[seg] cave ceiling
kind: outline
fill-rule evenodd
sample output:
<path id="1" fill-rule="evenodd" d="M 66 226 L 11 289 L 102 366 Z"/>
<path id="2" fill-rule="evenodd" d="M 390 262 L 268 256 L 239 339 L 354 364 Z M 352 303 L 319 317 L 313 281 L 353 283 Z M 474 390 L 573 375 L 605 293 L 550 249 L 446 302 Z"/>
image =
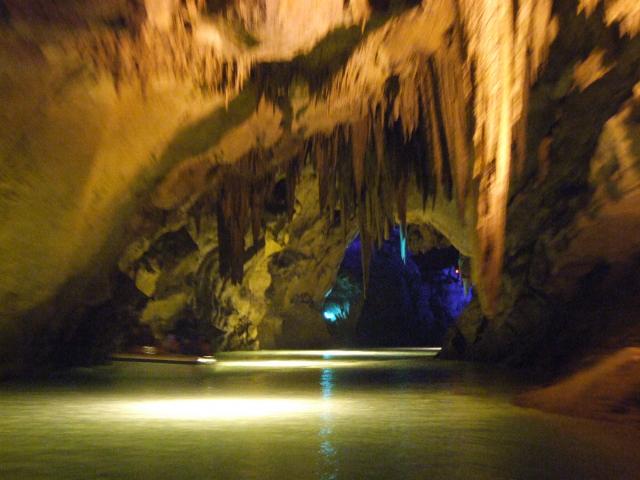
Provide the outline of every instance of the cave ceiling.
<path id="1" fill-rule="evenodd" d="M 318 173 L 321 207 L 331 216 L 336 208 L 357 218 L 365 243 L 379 242 L 391 222 L 406 223 L 407 178 L 414 178 L 426 202 L 442 196 L 454 203 L 458 222 L 472 225 L 474 270 L 486 310 L 490 313 L 496 301 L 503 261 L 509 182 L 525 170 L 530 93 L 558 33 L 558 19 L 552 0 L 506 2 L 495 0 L 302 0 L 3 0 L 0 4 L 3 38 L 1 47 L 3 120 L 8 126 L 2 134 L 4 204 L 2 242 L 6 259 L 1 284 L 5 313 L 19 313 L 35 306 L 101 255 L 112 256 L 128 222 L 144 201 L 166 212 L 193 204 L 202 193 L 217 187 L 231 249 L 248 228 L 265 184 L 269 165 L 283 165 L 291 184 L 300 168 L 289 164 L 312 160 Z M 572 6 L 576 15 L 602 15 L 606 23 L 619 25 L 620 36 L 634 37 L 640 28 L 640 5 L 633 0 L 581 0 Z M 603 52 L 595 52 L 577 69 L 572 88 L 584 89 L 611 69 Z M 38 253 L 27 239 L 39 234 L 46 238 Z M 32 276 L 35 287 L 28 291 L 19 283 Z M 25 220 L 24 211 L 31 212 L 32 225 Z M 52 216 L 51 204 L 62 205 Z"/>

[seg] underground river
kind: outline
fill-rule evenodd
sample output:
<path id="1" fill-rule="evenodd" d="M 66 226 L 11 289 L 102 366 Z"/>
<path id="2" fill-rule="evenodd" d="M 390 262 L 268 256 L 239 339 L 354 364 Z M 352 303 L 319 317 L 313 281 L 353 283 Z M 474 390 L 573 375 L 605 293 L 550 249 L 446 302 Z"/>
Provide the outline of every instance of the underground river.
<path id="1" fill-rule="evenodd" d="M 414 479 L 635 479 L 640 478 L 640 433 L 624 426 L 556 416 L 514 406 L 509 402 L 515 393 L 527 389 L 527 381 L 516 374 L 496 367 L 434 360 L 432 350 L 386 350 L 382 351 L 257 352 L 221 354 L 216 365 L 175 365 L 118 362 L 104 367 L 76 370 L 42 383 L 3 383 L 0 399 L 0 477 L 4 479 L 229 479 L 354 479 L 359 478 Z"/>

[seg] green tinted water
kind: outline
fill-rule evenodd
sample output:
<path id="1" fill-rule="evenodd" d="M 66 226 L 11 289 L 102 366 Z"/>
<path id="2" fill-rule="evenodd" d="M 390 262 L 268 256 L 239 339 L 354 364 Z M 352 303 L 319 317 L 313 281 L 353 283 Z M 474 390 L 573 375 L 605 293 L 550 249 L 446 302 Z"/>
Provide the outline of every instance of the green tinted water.
<path id="1" fill-rule="evenodd" d="M 410 351 L 403 354 L 396 352 L 367 352 L 345 357 L 330 352 L 300 353 L 226 354 L 214 367 L 123 363 L 69 374 L 39 385 L 3 384 L 0 399 L 0 479 L 277 479 L 440 479 L 640 479 L 640 434 L 626 427 L 561 417 L 512 406 L 509 401 L 513 393 L 524 387 L 522 381 L 499 369 L 433 360 L 428 352 Z"/>

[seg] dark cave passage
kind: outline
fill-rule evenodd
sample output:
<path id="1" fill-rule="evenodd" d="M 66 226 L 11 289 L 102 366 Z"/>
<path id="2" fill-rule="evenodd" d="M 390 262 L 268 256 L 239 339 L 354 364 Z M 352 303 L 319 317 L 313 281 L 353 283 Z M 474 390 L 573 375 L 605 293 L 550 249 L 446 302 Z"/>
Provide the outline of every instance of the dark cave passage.
<path id="1" fill-rule="evenodd" d="M 640 0 L 0 0 L 0 150 L 0 480 L 113 478 L 366 479 L 640 479 Z"/>
<path id="2" fill-rule="evenodd" d="M 365 347 L 412 347 L 441 345 L 446 331 L 455 321 L 474 296 L 466 272 L 466 261 L 453 246 L 435 246 L 424 251 L 413 253 L 407 245 L 407 241 L 397 226 L 390 236 L 372 256 L 369 280 L 365 294 L 363 286 L 360 237 L 356 236 L 347 248 L 334 285 L 326 294 L 323 306 L 323 315 L 332 334 L 341 344 Z"/>

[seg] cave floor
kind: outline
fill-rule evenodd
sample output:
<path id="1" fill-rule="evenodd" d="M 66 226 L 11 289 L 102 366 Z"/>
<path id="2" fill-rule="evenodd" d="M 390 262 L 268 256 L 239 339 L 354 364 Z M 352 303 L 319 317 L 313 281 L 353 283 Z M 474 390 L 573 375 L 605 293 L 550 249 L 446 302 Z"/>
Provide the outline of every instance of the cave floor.
<path id="1" fill-rule="evenodd" d="M 435 360 L 432 351 L 410 350 L 406 351 L 314 352 L 269 352 L 222 354 L 214 366 L 119 363 L 104 367 L 77 370 L 38 384 L 4 383 L 0 399 L 0 479 L 172 478 L 259 479 L 417 478 L 566 479 L 574 478 L 613 479 L 640 478 L 640 434 L 624 425 L 607 424 L 546 414 L 510 404 L 513 395 L 529 386 L 519 374 L 493 367 Z"/>

